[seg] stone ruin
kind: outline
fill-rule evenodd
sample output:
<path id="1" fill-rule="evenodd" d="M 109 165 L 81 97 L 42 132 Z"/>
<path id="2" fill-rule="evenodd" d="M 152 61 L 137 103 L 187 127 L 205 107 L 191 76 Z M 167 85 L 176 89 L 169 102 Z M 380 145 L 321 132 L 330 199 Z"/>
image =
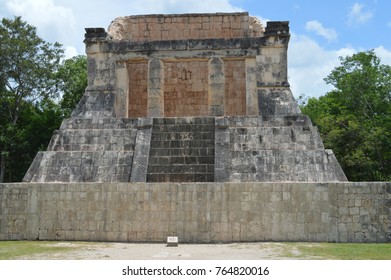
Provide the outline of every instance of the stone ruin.
<path id="1" fill-rule="evenodd" d="M 268 22 L 264 29 L 259 20 L 244 13 L 218 13 L 212 14 L 151 15 L 121 17 L 114 20 L 107 30 L 100 28 L 86 28 L 85 40 L 88 63 L 88 85 L 82 98 L 69 119 L 64 120 L 59 130 L 55 131 L 47 150 L 38 153 L 24 178 L 23 182 L 330 182 L 347 180 L 332 151 L 324 148 L 318 132 L 307 116 L 303 116 L 289 88 L 287 69 L 287 49 L 290 36 L 288 21 Z"/>
<path id="2" fill-rule="evenodd" d="M 24 183 L 0 184 L 0 240 L 62 240 L 140 242 L 164 242 L 173 235 L 182 243 L 277 241 L 352 242 L 391 242 L 391 182 L 348 182 L 332 151 L 324 148 L 317 130 L 301 112 L 290 91 L 287 73 L 287 49 L 290 36 L 288 22 L 268 22 L 265 28 L 247 13 L 213 14 L 156 15 L 122 17 L 113 21 L 107 31 L 102 28 L 86 28 L 85 39 L 88 63 L 88 87 L 74 112 L 54 134 L 46 151 L 38 153 L 25 176 Z"/>

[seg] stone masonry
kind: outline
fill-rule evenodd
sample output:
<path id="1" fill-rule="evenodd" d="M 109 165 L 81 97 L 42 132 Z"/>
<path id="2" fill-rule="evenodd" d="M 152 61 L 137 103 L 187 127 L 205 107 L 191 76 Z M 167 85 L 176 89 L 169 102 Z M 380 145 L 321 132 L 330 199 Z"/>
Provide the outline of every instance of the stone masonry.
<path id="1" fill-rule="evenodd" d="M 165 242 L 168 236 L 178 236 L 180 243 L 278 241 L 349 242 L 391 242 L 391 221 L 390 216 L 391 184 L 384 182 L 370 183 L 337 182 L 333 183 L 161 183 L 157 184 L 143 183 L 30 183 L 0 184 L 0 240 L 70 240 L 132 242 Z"/>
<path id="2" fill-rule="evenodd" d="M 317 130 L 308 118 L 302 115 L 289 87 L 287 71 L 287 51 L 290 34 L 288 22 L 268 22 L 266 28 L 255 18 L 245 13 L 218 13 L 211 14 L 155 15 L 121 17 L 114 20 L 107 30 L 100 28 L 87 28 L 85 38 L 88 66 L 88 87 L 70 119 L 64 120 L 59 130 L 55 132 L 46 151 L 39 152 L 24 178 L 25 182 L 318 182 L 346 181 L 346 177 L 331 150 L 325 150 Z"/>

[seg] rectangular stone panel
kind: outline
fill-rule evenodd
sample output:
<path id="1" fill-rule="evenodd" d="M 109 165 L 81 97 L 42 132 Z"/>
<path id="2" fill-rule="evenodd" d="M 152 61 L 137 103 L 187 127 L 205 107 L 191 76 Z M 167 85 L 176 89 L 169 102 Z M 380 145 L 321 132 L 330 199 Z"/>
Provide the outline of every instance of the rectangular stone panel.
<path id="1" fill-rule="evenodd" d="M 207 61 L 202 60 L 200 61 L 174 61 L 164 62 L 164 113 L 165 117 L 196 116 L 204 116 L 208 115 L 208 66 Z"/>
<path id="2" fill-rule="evenodd" d="M 128 117 L 143 117 L 147 116 L 147 89 L 148 67 L 148 63 L 145 59 L 140 61 L 132 61 L 128 63 L 129 88 L 129 96 Z"/>
<path id="3" fill-rule="evenodd" d="M 225 86 L 225 115 L 230 116 L 242 115 L 246 115 L 246 70 L 245 59 L 239 60 L 224 60 Z"/>

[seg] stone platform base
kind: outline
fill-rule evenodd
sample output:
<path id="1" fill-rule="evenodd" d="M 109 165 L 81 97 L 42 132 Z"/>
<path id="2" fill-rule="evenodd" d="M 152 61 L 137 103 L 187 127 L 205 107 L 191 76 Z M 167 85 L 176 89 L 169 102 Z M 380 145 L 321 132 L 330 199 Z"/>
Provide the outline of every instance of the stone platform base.
<path id="1" fill-rule="evenodd" d="M 328 242 L 391 242 L 391 183 L 354 183 L 342 182 L 340 183 L 56 183 L 32 183 L 0 184 L 0 240 L 74 240 L 97 241 L 148 242 L 165 242 L 168 236 L 178 236 L 180 243 L 201 243 L 249 241 L 305 241 Z"/>

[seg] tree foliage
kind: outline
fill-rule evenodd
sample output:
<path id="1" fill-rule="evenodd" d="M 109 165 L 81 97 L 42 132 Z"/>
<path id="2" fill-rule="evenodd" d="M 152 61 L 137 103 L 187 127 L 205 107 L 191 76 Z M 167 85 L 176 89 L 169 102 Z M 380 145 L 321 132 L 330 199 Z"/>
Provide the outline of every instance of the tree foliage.
<path id="1" fill-rule="evenodd" d="M 79 56 L 63 61 L 63 49 L 59 43 L 49 44 L 36 35 L 36 28 L 26 23 L 19 16 L 13 19 L 2 19 L 0 26 L 0 155 L 0 182 L 6 181 L 11 182 L 20 181 L 24 175 L 36 154 L 40 150 L 45 150 L 54 130 L 59 127 L 64 117 L 68 117 L 81 97 L 87 84 L 87 65 L 85 56 Z"/>
<path id="2" fill-rule="evenodd" d="M 319 129 L 326 147 L 333 149 L 349 180 L 356 181 L 384 181 L 391 180 L 391 67 L 387 65 L 382 65 L 379 58 L 375 55 L 374 51 L 365 51 L 340 59 L 341 65 L 337 67 L 325 78 L 326 82 L 333 85 L 336 89 L 317 99 L 313 98 L 309 99 L 306 105 L 302 106 L 303 113 L 308 115 Z"/>
<path id="3" fill-rule="evenodd" d="M 33 119 L 36 113 L 42 112 L 47 104 L 58 92 L 58 86 L 59 82 L 57 74 L 63 54 L 63 50 L 60 44 L 56 43 L 53 44 L 46 42 L 37 35 L 36 28 L 23 21 L 20 16 L 13 19 L 2 18 L 0 25 L 0 105 L 1 112 L 0 117 L 0 182 L 4 181 L 7 169 L 21 161 L 26 161 L 24 151 L 33 149 L 28 134 L 32 135 L 38 130 L 38 126 L 30 130 L 24 123 L 31 127 L 34 123 Z M 9 168 L 10 172 L 7 177 L 7 181 L 14 181 L 13 171 Z"/>
<path id="4" fill-rule="evenodd" d="M 60 80 L 59 89 L 63 93 L 62 98 L 60 105 L 64 113 L 64 117 L 69 117 L 72 112 L 81 98 L 87 85 L 87 60 L 86 56 L 79 55 L 65 61 L 60 67 L 58 72 L 58 76 Z"/>
<path id="5" fill-rule="evenodd" d="M 46 98 L 52 97 L 58 92 L 57 89 L 58 80 L 55 74 L 57 71 L 64 52 L 59 43 L 53 44 L 46 42 L 37 35 L 36 28 L 23 21 L 20 16 L 13 19 L 9 19 L 3 18 L 0 26 L 0 76 L 1 84 L 5 91 L 1 94 L 6 94 L 13 101 L 9 107 L 8 114 L 12 124 L 16 123 L 19 116 L 20 108 L 24 102 L 36 102 Z"/>

